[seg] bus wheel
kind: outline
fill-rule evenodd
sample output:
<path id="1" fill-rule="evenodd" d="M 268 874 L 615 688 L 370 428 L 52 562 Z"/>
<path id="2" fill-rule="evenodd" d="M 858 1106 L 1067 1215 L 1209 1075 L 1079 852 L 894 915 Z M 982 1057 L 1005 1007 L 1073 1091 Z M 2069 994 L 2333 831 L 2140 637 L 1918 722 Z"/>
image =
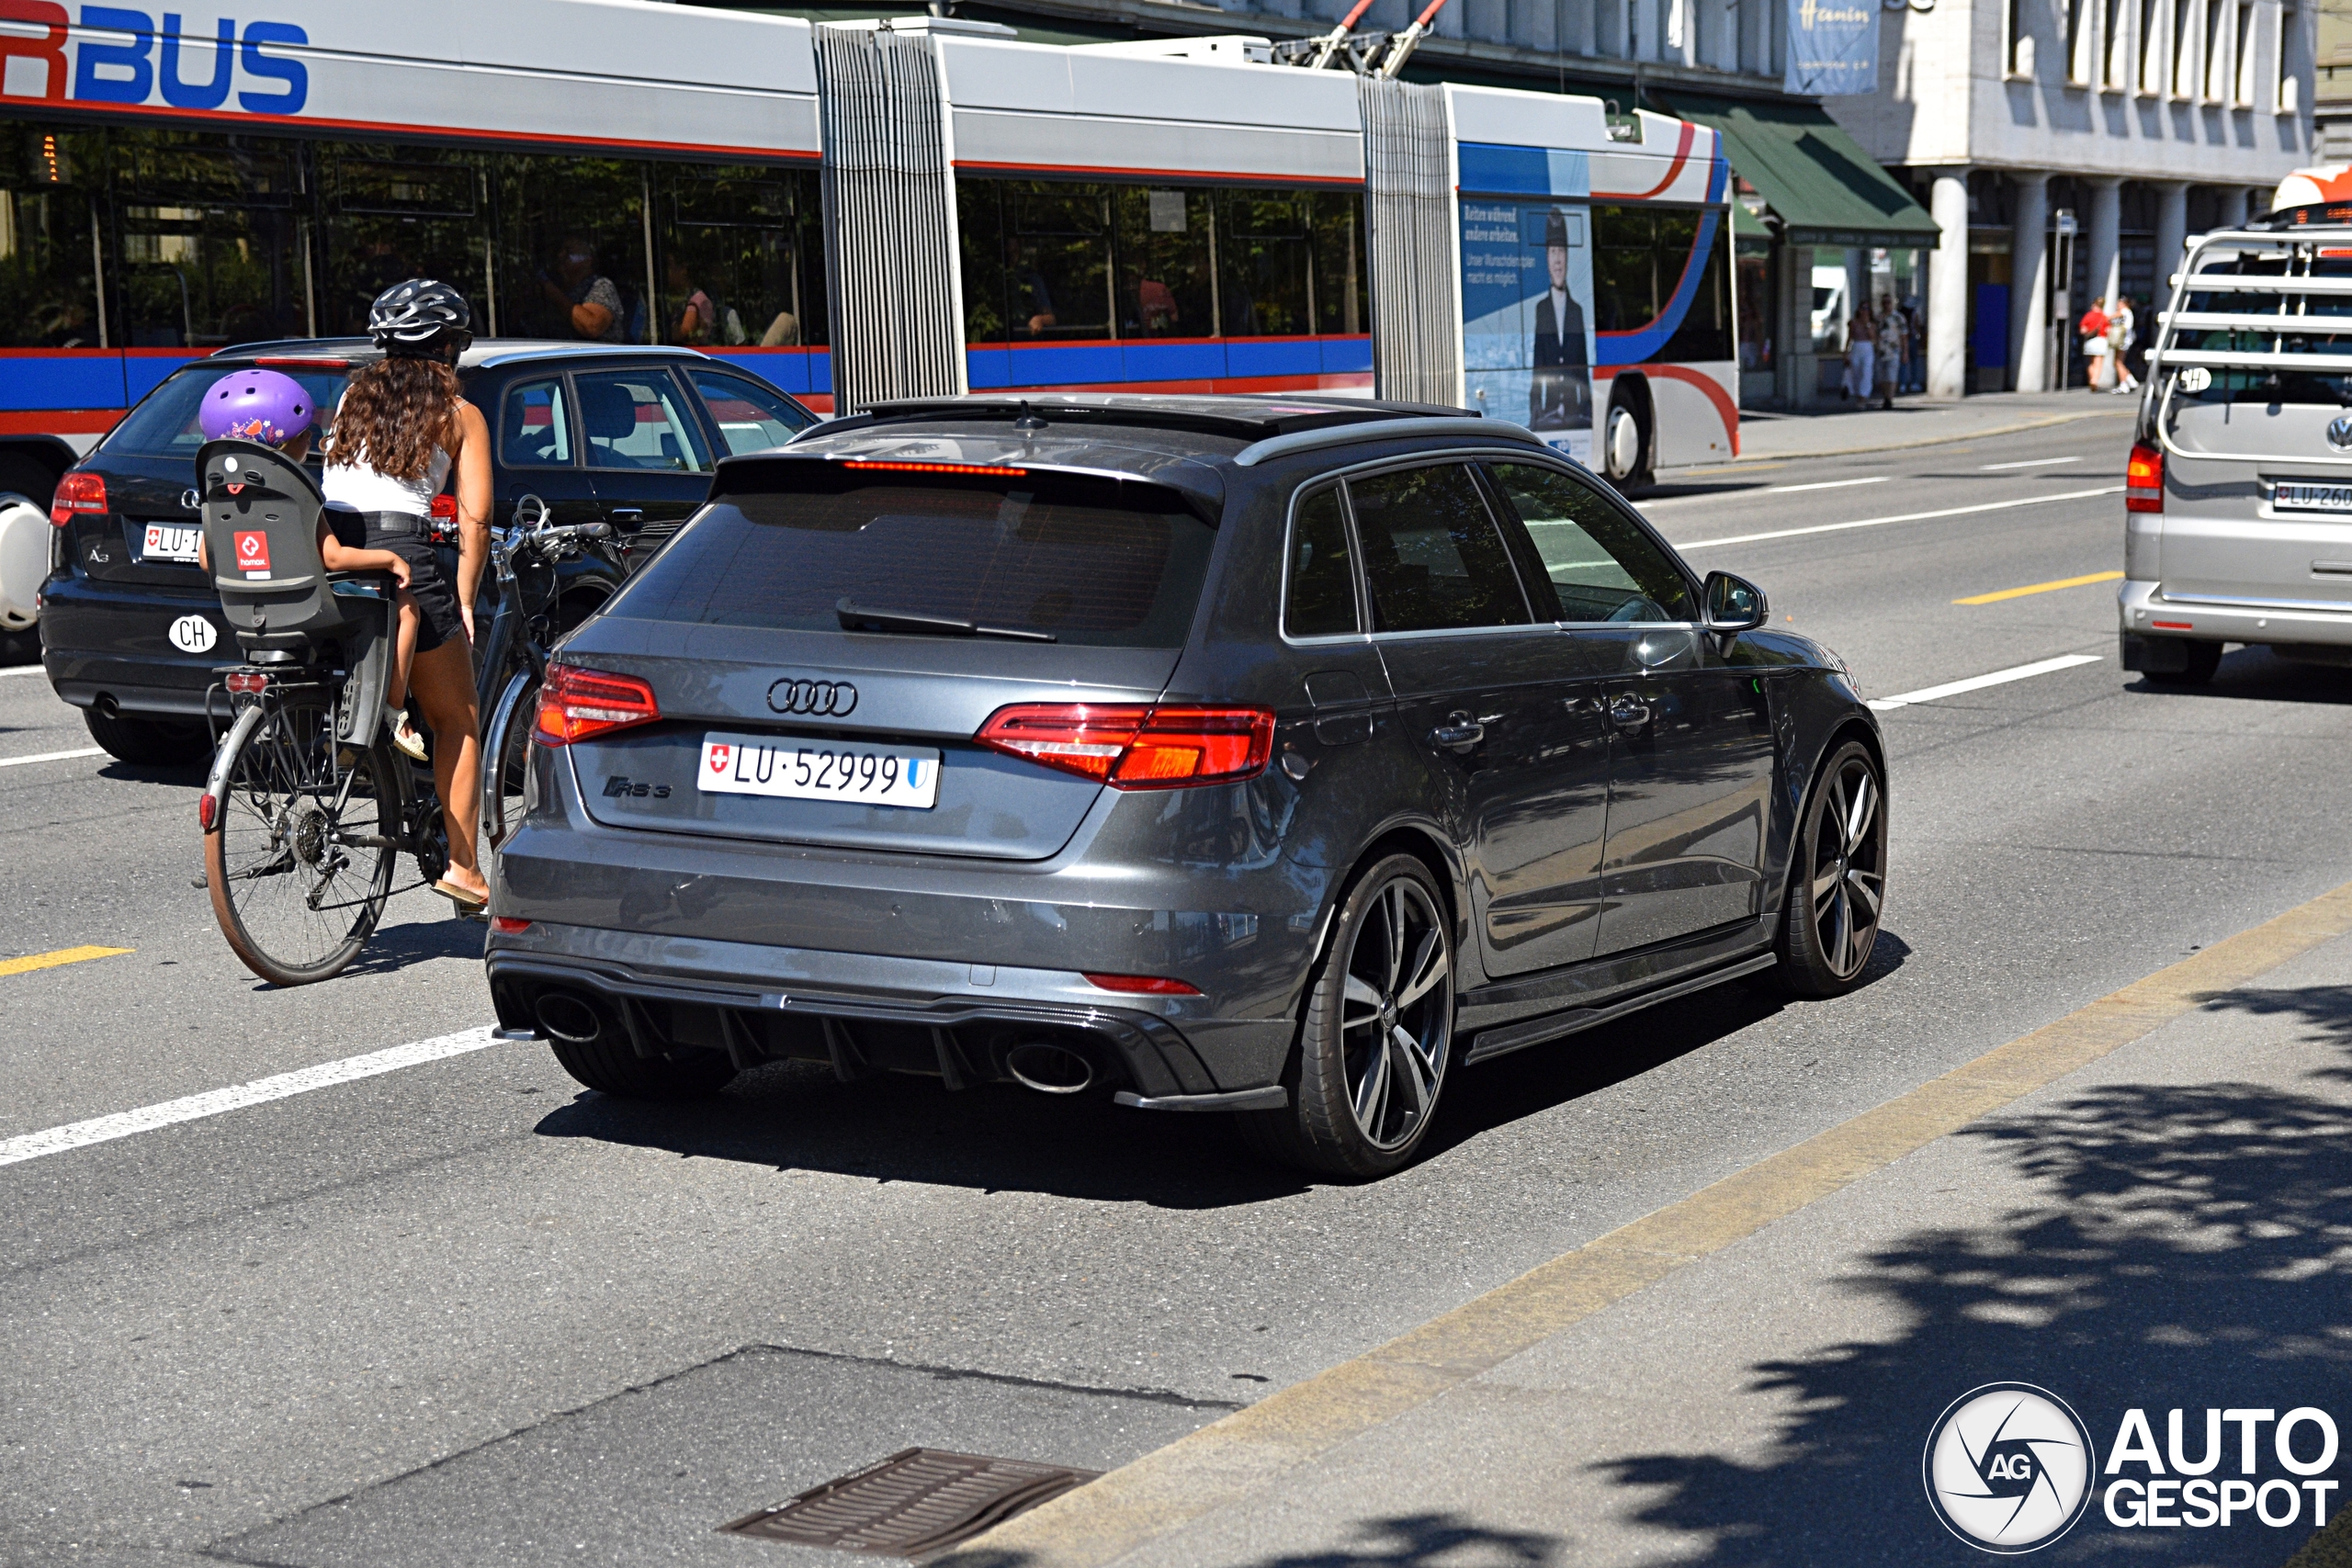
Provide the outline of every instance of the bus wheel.
<path id="1" fill-rule="evenodd" d="M 1634 480 L 1645 468 L 1641 423 L 1632 409 L 1621 403 L 1612 402 L 1607 416 L 1603 452 L 1606 477 L 1612 482 L 1621 486 Z"/>

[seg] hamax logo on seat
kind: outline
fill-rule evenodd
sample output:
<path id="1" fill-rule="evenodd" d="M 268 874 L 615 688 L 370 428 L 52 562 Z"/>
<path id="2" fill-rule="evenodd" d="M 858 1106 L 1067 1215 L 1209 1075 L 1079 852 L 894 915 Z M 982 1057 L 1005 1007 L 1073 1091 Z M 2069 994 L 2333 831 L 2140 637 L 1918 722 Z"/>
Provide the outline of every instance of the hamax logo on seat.
<path id="1" fill-rule="evenodd" d="M 768 705 L 778 714 L 846 717 L 855 707 L 859 697 L 855 687 L 849 682 L 784 678 L 773 683 L 767 694 Z"/>
<path id="2" fill-rule="evenodd" d="M 1929 1503 L 1941 1522 L 1963 1541 L 1991 1553 L 2018 1555 L 2054 1543 L 2076 1523 L 2089 1504 L 2096 1460 L 2088 1430 L 2069 1406 L 2047 1391 L 2026 1383 L 2006 1382 L 1983 1385 L 1954 1400 L 1931 1427 L 1922 1461 Z"/>
<path id="3" fill-rule="evenodd" d="M 215 18 L 209 32 L 198 19 L 165 12 L 160 33 L 153 15 L 141 10 L 94 5 L 81 6 L 78 21 L 53 0 L 9 0 L 0 12 L 9 23 L 39 30 L 37 36 L 0 33 L 0 99 L 28 99 L 60 104 L 73 102 L 164 107 L 201 113 L 224 111 L 235 85 L 237 107 L 250 114 L 299 115 L 307 101 L 310 76 L 303 62 L 269 50 L 308 47 L 306 29 L 289 23 Z"/>

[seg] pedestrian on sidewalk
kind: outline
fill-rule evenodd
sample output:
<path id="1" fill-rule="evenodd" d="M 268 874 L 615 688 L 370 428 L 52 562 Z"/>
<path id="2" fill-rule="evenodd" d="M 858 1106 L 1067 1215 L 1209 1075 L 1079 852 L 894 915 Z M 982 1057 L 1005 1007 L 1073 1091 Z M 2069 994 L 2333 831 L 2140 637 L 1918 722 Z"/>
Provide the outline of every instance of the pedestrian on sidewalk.
<path id="1" fill-rule="evenodd" d="M 1875 348 L 1876 376 L 1883 407 L 1891 411 L 1900 378 L 1910 355 L 1907 324 L 1903 314 L 1890 299 L 1882 302 L 1876 313 L 1877 326 Z"/>
<path id="2" fill-rule="evenodd" d="M 2108 333 L 2110 321 L 2104 309 L 2105 299 L 2096 298 L 2078 321 L 2088 384 L 2095 390 L 2111 389 L 2112 382 Z"/>
<path id="3" fill-rule="evenodd" d="M 1924 362 L 1925 332 L 1920 302 L 1917 295 L 1906 298 L 1901 307 L 1906 333 L 1901 390 L 1907 393 L 1925 392 Z"/>
<path id="4" fill-rule="evenodd" d="M 2129 355 L 2136 342 L 2136 315 L 2129 296 L 2119 295 L 2109 317 L 2108 337 L 2111 346 L 2109 356 L 2115 378 L 2114 391 L 2120 394 L 2137 392 L 2141 383 L 2132 371 Z"/>
<path id="5" fill-rule="evenodd" d="M 1859 309 L 1849 323 L 1845 373 L 1841 384 L 1841 396 L 1866 408 L 1875 382 L 1875 323 L 1870 307 L 1866 304 Z"/>

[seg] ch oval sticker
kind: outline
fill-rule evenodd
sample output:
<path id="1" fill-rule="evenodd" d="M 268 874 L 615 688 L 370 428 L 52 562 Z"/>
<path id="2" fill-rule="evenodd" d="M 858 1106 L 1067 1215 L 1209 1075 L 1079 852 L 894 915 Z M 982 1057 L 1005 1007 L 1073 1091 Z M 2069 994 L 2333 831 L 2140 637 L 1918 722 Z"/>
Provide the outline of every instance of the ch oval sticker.
<path id="1" fill-rule="evenodd" d="M 209 619 L 200 615 L 189 615 L 174 619 L 169 628 L 168 637 L 173 646 L 184 652 L 194 654 L 210 651 L 216 644 L 219 634 Z"/>

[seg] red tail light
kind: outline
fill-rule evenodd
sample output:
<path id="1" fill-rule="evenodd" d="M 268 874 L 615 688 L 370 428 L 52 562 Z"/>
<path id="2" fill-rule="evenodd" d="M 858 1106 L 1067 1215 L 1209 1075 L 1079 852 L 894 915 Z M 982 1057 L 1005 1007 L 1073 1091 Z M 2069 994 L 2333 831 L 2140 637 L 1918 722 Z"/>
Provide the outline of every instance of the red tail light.
<path id="1" fill-rule="evenodd" d="M 2141 442 L 2132 447 L 2127 466 L 2125 501 L 2127 513 L 2162 513 L 2164 509 L 2164 463 L 2162 451 L 2154 446 Z"/>
<path id="2" fill-rule="evenodd" d="M 503 934 L 518 934 L 530 929 L 532 922 L 526 919 L 510 917 L 493 917 L 490 923 L 493 931 Z"/>
<path id="3" fill-rule="evenodd" d="M 231 673 L 225 677 L 224 683 L 230 693 L 243 694 L 257 694 L 266 691 L 269 682 L 269 675 L 262 672 L 241 671 Z"/>
<path id="4" fill-rule="evenodd" d="M 52 523 L 62 527 L 70 524 L 77 513 L 103 513 L 107 508 L 106 486 L 102 475 L 89 471 L 72 471 L 63 476 L 55 486 L 51 512 Z"/>
<path id="5" fill-rule="evenodd" d="M 458 516 L 458 502 L 455 495 L 440 494 L 432 498 L 429 506 L 429 515 L 437 522 L 454 523 Z"/>
<path id="6" fill-rule="evenodd" d="M 651 688 L 644 682 L 633 677 L 586 670 L 559 663 L 550 665 L 540 694 L 535 728 L 535 738 L 544 745 L 559 746 L 658 720 L 661 716 Z"/>
<path id="7" fill-rule="evenodd" d="M 1098 988 L 1128 994 L 1201 996 L 1197 988 L 1183 981 L 1170 978 L 1112 974 L 1085 973 L 1083 977 Z"/>
<path id="8" fill-rule="evenodd" d="M 1268 709 L 1128 705 L 1012 705 L 994 713 L 974 739 L 982 746 L 1126 789 L 1182 787 L 1246 779 L 1263 772 L 1271 752 L 1273 716 Z"/>

